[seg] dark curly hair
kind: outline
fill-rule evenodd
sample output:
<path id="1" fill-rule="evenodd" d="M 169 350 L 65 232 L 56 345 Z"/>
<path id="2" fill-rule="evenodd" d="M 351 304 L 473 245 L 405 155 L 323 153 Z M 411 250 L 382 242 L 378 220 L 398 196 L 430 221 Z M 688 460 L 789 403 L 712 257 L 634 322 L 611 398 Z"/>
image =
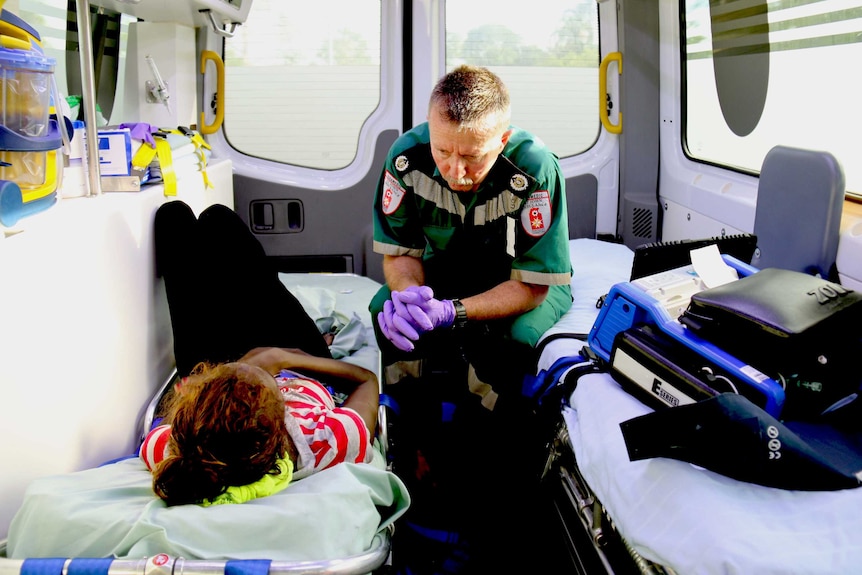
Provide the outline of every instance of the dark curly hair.
<path id="1" fill-rule="evenodd" d="M 296 450 L 285 428 L 285 403 L 273 385 L 269 386 L 264 378 L 270 376 L 258 368 L 240 362 L 216 365 L 200 364 L 173 394 L 168 407 L 166 422 L 172 424 L 168 448 L 169 456 L 154 468 L 153 484 L 154 492 L 170 506 L 211 500 L 225 492 L 228 487 L 247 485 L 259 480 L 266 474 L 279 475 L 277 461 L 286 456 L 295 462 Z"/>

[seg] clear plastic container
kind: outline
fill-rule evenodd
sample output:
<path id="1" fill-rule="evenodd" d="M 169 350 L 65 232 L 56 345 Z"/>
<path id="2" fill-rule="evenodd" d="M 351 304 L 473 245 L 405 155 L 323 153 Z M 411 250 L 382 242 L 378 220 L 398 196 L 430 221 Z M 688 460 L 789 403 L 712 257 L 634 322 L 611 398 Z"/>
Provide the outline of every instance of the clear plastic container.
<path id="1" fill-rule="evenodd" d="M 13 133 L 30 138 L 40 138 L 46 136 L 48 132 L 52 87 L 52 79 L 56 61 L 35 51 L 0 48 L 0 124 Z"/>

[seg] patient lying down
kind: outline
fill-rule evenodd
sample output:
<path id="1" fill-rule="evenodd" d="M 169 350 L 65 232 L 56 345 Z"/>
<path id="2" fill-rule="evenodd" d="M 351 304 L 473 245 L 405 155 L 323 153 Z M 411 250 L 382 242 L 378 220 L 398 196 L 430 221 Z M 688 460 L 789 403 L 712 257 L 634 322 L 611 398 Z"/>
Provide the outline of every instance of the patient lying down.
<path id="1" fill-rule="evenodd" d="M 377 378 L 372 372 L 332 357 L 328 344 L 299 301 L 287 290 L 254 234 L 236 213 L 222 204 L 211 205 L 197 217 L 188 205 L 176 199 L 158 207 L 154 223 L 156 269 L 164 280 L 174 339 L 174 353 L 181 382 L 171 395 L 163 426 L 150 431 L 139 453 L 153 473 L 153 491 L 170 506 L 189 503 L 207 505 L 242 502 L 275 493 L 291 482 L 342 462 L 369 462 L 373 456 L 369 440 L 375 433 L 379 391 Z M 331 393 L 315 377 L 348 395 L 338 407 Z"/>
<path id="2" fill-rule="evenodd" d="M 379 391 L 377 377 L 371 372 L 346 362 L 310 355 L 300 350 L 281 348 L 255 348 L 235 362 L 216 364 L 201 363 L 174 388 L 163 424 L 153 429 L 141 445 L 140 456 L 153 473 L 154 492 L 169 505 L 196 503 L 204 506 L 242 502 L 272 494 L 286 488 L 292 479 L 299 479 L 342 462 L 367 463 L 372 459 L 371 439 L 376 429 Z M 343 403 L 337 406 L 332 394 L 321 382 L 297 371 L 338 380 L 339 384 L 353 386 Z"/>

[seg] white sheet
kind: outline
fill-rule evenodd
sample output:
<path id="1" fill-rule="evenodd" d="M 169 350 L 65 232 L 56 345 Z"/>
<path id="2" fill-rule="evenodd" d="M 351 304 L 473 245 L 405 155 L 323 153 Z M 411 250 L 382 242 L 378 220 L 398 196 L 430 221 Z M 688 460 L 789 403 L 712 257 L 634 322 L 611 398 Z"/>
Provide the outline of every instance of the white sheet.
<path id="1" fill-rule="evenodd" d="M 367 277 L 345 273 L 324 273 L 316 274 L 294 273 L 282 273 L 278 275 L 282 282 L 300 302 L 311 318 L 318 322 L 323 318 L 335 315 L 345 316 L 348 320 L 355 315 L 362 327 L 357 330 L 362 334 L 363 343 L 356 349 L 351 349 L 349 356 L 340 359 L 363 367 L 375 373 L 380 378 L 381 372 L 379 348 L 374 337 L 372 319 L 367 307 L 381 284 Z"/>
<path id="2" fill-rule="evenodd" d="M 629 462 L 619 426 L 620 422 L 652 411 L 627 393 L 607 374 L 591 374 L 581 378 L 571 398 L 571 407 L 563 413 L 579 468 L 599 500 L 603 502 L 620 533 L 646 558 L 685 574 L 820 574 L 859 573 L 862 560 L 862 488 L 827 492 L 807 492 L 776 489 L 738 481 L 684 462 L 663 458 Z"/>
<path id="3" fill-rule="evenodd" d="M 862 556 L 862 489 L 828 492 L 805 492 L 782 490 L 741 482 L 684 462 L 660 458 L 630 463 L 618 423 L 651 411 L 645 405 L 627 393 L 606 373 L 582 376 L 563 415 L 580 471 L 608 512 L 620 533 L 642 556 L 682 574 L 828 574 L 860 572 Z M 629 280 L 633 253 L 624 246 L 589 240 L 571 240 L 570 249 L 574 269 L 572 310 L 548 333 L 588 333 L 598 314 L 594 301 L 616 283 Z M 538 367 L 546 369 L 559 358 L 578 354 L 585 342 L 557 339 L 546 346 Z"/>

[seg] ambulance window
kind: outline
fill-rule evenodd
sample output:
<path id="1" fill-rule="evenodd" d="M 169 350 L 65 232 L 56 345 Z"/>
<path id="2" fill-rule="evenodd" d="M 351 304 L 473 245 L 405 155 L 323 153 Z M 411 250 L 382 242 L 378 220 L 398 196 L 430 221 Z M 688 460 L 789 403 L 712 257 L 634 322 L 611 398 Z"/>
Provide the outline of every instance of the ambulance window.
<path id="1" fill-rule="evenodd" d="M 859 91 L 859 74 L 854 63 L 862 60 L 862 9 L 857 2 L 827 0 L 819 2 L 759 1 L 743 3 L 688 0 L 683 5 L 683 102 L 685 150 L 691 158 L 757 173 L 768 150 L 777 145 L 824 150 L 836 156 L 843 166 L 848 193 L 862 194 L 862 163 L 858 162 L 858 136 L 862 128 L 862 107 L 853 104 Z"/>
<path id="2" fill-rule="evenodd" d="M 463 63 L 485 66 L 499 75 L 509 88 L 512 102 L 512 123 L 539 136 L 560 158 L 584 152 L 595 143 L 599 133 L 599 119 L 597 111 L 599 52 L 598 5 L 595 0 L 532 0 L 528 2 L 500 2 L 496 0 L 446 0 L 446 66 L 448 71 Z"/>
<path id="3" fill-rule="evenodd" d="M 247 20 L 225 44 L 225 137 L 237 151 L 252 156 L 305 167 L 333 170 L 348 166 L 356 156 L 360 129 L 380 101 L 380 75 L 381 0 L 319 0 L 315 2 L 287 3 L 282 0 L 256 0 Z"/>

